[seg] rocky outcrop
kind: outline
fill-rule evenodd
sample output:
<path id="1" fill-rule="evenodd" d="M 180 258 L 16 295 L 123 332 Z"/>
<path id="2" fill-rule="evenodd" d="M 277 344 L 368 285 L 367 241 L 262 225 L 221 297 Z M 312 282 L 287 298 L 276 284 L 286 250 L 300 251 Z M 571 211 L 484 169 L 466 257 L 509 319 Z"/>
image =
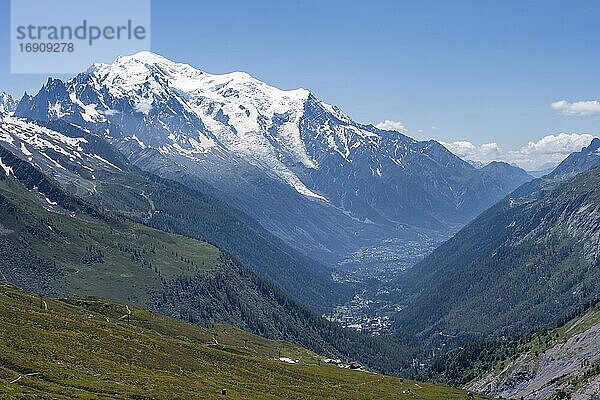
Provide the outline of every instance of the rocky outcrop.
<path id="1" fill-rule="evenodd" d="M 588 400 L 600 398 L 600 321 L 600 310 L 585 315 L 558 330 L 556 334 L 565 335 L 553 341 L 544 351 L 538 352 L 532 349 L 511 362 L 499 373 L 492 373 L 470 384 L 469 389 L 497 397 L 534 400 L 561 398 Z M 587 327 L 595 321 L 594 325 Z"/>

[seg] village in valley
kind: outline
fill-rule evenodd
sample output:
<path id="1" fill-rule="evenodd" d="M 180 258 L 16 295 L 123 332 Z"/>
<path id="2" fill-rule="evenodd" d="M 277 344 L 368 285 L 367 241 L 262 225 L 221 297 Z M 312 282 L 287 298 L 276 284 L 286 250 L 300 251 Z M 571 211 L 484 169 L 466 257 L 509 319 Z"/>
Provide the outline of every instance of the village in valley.
<path id="1" fill-rule="evenodd" d="M 391 316 L 396 312 L 400 310 L 398 306 L 394 306 L 383 300 L 372 299 L 368 297 L 368 293 L 366 290 L 355 295 L 351 301 L 347 304 L 338 306 L 331 314 L 322 316 L 330 321 L 339 323 L 342 327 L 354 329 L 359 332 L 377 336 L 390 333 L 392 322 Z"/>
<path id="2" fill-rule="evenodd" d="M 332 276 L 334 281 L 352 285 L 358 288 L 356 293 L 352 299 L 346 303 L 338 306 L 330 313 L 322 316 L 330 321 L 338 323 L 342 326 L 354 329 L 359 332 L 377 336 L 391 333 L 393 315 L 402 310 L 402 306 L 390 300 L 399 298 L 392 293 L 398 290 L 389 284 L 398 274 L 413 266 L 428 254 L 442 241 L 443 237 L 437 237 L 427 240 L 414 240 L 396 239 L 383 241 L 378 246 L 362 249 L 352 254 L 338 263 Z"/>

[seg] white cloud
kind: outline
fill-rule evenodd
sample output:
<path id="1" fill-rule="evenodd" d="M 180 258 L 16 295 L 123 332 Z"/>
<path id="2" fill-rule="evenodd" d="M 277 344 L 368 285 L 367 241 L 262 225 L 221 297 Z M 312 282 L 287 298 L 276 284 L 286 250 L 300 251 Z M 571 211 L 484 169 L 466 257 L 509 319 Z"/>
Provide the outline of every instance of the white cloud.
<path id="1" fill-rule="evenodd" d="M 588 101 L 568 102 L 563 100 L 552 103 L 550 106 L 553 109 L 565 115 L 572 116 L 600 116 L 600 101 Z"/>
<path id="2" fill-rule="evenodd" d="M 563 133 L 556 135 L 548 135 L 535 142 L 531 141 L 527 144 L 515 150 L 501 148 L 497 143 L 488 143 L 480 145 L 476 145 L 468 141 L 458 141 L 450 143 L 440 142 L 449 150 L 463 159 L 487 163 L 493 161 L 504 161 L 509 163 L 516 164 L 527 170 L 534 170 L 546 164 L 558 164 L 572 152 L 579 151 L 584 147 L 590 144 L 594 136 L 589 134 Z"/>
<path id="3" fill-rule="evenodd" d="M 582 147 L 588 146 L 594 137 L 593 135 L 587 134 L 577 134 L 573 133 L 569 134 L 565 133 L 561 133 L 557 135 L 549 135 L 545 136 L 536 142 L 530 142 L 520 150 L 524 154 L 554 154 L 558 153 L 569 154 L 572 152 L 581 150 Z"/>
<path id="4" fill-rule="evenodd" d="M 441 142 L 446 148 L 456 155 L 464 159 L 475 161 L 480 161 L 487 162 L 499 159 L 502 154 L 501 150 L 497 143 L 489 143 L 478 146 L 468 141 L 457 141 L 451 143 Z"/>
<path id="5" fill-rule="evenodd" d="M 378 129 L 387 130 L 389 130 L 401 132 L 406 132 L 407 128 L 404 126 L 402 122 L 398 121 L 389 120 L 385 120 L 385 121 L 380 122 L 375 125 Z"/>

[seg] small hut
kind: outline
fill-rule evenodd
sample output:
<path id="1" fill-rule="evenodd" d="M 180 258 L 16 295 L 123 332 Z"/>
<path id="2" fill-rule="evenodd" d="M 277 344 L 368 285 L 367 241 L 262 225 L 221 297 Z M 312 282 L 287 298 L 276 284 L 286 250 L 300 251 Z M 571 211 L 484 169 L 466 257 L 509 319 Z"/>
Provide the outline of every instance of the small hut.
<path id="1" fill-rule="evenodd" d="M 362 367 L 362 366 L 358 361 L 354 361 L 350 363 L 349 366 L 350 369 L 361 369 Z"/>

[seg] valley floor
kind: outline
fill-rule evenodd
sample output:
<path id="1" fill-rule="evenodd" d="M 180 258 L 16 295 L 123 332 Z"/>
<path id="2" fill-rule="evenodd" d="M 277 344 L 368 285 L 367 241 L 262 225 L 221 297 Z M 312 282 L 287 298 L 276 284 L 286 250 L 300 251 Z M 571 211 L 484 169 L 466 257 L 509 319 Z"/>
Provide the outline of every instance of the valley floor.
<path id="1" fill-rule="evenodd" d="M 412 239 L 390 238 L 382 241 L 374 245 L 363 247 L 337 262 L 333 276 L 335 281 L 356 286 L 357 290 L 352 298 L 347 302 L 338 306 L 324 317 L 331 321 L 338 322 L 341 326 L 354 329 L 360 332 L 375 335 L 387 334 L 392 332 L 392 321 L 395 314 L 402 308 L 403 304 L 400 297 L 395 293 L 397 289 L 390 283 L 402 273 L 415 265 L 451 236 L 450 232 L 445 235 L 433 232 L 421 233 Z"/>

